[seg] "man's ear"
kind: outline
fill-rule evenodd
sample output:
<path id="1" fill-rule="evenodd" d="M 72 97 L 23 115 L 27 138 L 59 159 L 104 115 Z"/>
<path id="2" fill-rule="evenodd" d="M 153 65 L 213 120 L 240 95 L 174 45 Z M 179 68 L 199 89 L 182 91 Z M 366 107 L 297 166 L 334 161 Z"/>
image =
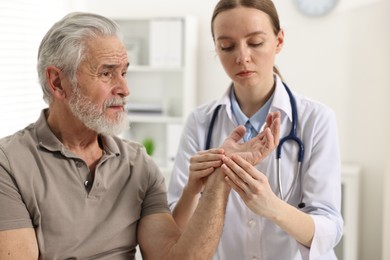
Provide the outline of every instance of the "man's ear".
<path id="1" fill-rule="evenodd" d="M 64 78 L 60 69 L 54 66 L 50 66 L 46 68 L 46 78 L 48 87 L 50 90 L 53 96 L 60 99 L 64 99 L 66 97 L 66 93 L 63 87 L 63 83 Z"/>

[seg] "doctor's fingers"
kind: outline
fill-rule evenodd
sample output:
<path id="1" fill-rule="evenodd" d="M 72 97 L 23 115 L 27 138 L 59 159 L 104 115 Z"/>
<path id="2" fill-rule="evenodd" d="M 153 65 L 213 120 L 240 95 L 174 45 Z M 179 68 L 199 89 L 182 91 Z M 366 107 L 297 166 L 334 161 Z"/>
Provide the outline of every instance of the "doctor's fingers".
<path id="1" fill-rule="evenodd" d="M 222 158 L 225 156 L 221 154 L 198 154 L 190 158 L 190 162 L 189 169 L 191 171 L 197 171 L 206 169 L 211 167 L 216 168 L 221 166 L 222 164 Z"/>
<path id="2" fill-rule="evenodd" d="M 243 200 L 247 203 L 247 201 L 255 201 L 258 197 L 258 190 L 262 189 L 260 188 L 256 188 L 256 180 L 252 179 L 251 183 L 247 183 L 242 179 L 230 168 L 225 164 L 223 164 L 221 168 L 226 176 L 225 175 L 225 180 L 229 186 L 237 192 Z"/>
<path id="3" fill-rule="evenodd" d="M 217 161 L 222 160 L 222 159 L 224 155 L 224 150 L 222 149 L 216 149 L 214 150 L 209 150 L 201 151 L 194 155 L 190 158 L 190 164 L 202 162 Z"/>
<path id="4" fill-rule="evenodd" d="M 247 193 L 248 193 L 248 189 L 252 192 L 257 192 L 259 183 L 266 183 L 269 181 L 264 174 L 259 171 L 244 159 L 237 155 L 233 155 L 230 159 L 224 159 L 224 163 L 223 168 L 224 172 L 229 178 L 233 182 Z"/>
<path id="5" fill-rule="evenodd" d="M 211 149 L 199 151 L 198 150 L 197 155 L 212 154 L 224 154 L 224 149 L 222 148 L 211 148 Z"/>
<path id="6" fill-rule="evenodd" d="M 190 163 L 189 167 L 190 173 L 193 172 L 198 172 L 197 174 L 203 175 L 205 174 L 207 175 L 214 171 L 214 169 L 219 167 L 222 165 L 222 161 L 221 159 L 219 160 L 210 161 L 202 162 L 194 162 Z M 205 171 L 207 172 L 204 172 Z"/>
<path id="7" fill-rule="evenodd" d="M 266 178 L 266 177 L 263 173 L 259 171 L 247 161 L 243 158 L 240 156 L 236 155 L 232 155 L 230 159 L 231 160 L 229 160 L 225 158 L 222 161 L 230 167 L 234 167 L 235 172 L 242 175 L 244 181 L 248 183 L 249 183 L 250 180 L 260 180 L 263 178 L 267 179 Z"/>

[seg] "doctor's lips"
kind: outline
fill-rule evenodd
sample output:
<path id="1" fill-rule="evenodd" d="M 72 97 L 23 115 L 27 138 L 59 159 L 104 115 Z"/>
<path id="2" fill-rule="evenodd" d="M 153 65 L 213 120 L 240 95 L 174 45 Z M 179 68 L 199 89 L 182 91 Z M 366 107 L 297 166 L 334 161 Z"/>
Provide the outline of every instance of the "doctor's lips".
<path id="1" fill-rule="evenodd" d="M 244 71 L 240 71 L 240 72 L 236 74 L 241 77 L 246 77 L 250 76 L 254 73 L 253 71 L 243 70 Z"/>

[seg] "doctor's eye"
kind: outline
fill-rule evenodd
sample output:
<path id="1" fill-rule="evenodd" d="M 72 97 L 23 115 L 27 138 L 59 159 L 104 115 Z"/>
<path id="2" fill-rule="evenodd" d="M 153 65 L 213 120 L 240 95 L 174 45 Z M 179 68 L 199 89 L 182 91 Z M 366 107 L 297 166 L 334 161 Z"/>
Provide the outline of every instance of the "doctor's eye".
<path id="1" fill-rule="evenodd" d="M 231 46 L 225 46 L 227 47 L 221 46 L 220 49 L 221 51 L 228 52 L 233 50 L 234 49 L 234 45 L 229 45 Z"/>
<path id="2" fill-rule="evenodd" d="M 265 43 L 263 42 L 260 42 L 256 43 L 251 43 L 247 44 L 251 47 L 255 47 L 253 48 L 260 47 Z"/>
<path id="3" fill-rule="evenodd" d="M 219 50 L 223 52 L 227 52 L 232 51 L 235 47 L 234 43 L 230 42 L 231 41 L 221 40 L 223 41 L 218 41 L 218 46 Z"/>

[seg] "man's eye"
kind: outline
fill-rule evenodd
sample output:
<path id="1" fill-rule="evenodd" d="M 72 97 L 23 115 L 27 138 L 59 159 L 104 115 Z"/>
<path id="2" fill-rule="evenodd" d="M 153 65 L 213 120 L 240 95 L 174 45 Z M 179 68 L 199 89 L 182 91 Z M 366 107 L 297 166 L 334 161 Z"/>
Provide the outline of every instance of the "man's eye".
<path id="1" fill-rule="evenodd" d="M 112 76 L 112 72 L 104 72 L 103 71 L 102 76 L 106 77 L 110 77 L 111 79 Z"/>

